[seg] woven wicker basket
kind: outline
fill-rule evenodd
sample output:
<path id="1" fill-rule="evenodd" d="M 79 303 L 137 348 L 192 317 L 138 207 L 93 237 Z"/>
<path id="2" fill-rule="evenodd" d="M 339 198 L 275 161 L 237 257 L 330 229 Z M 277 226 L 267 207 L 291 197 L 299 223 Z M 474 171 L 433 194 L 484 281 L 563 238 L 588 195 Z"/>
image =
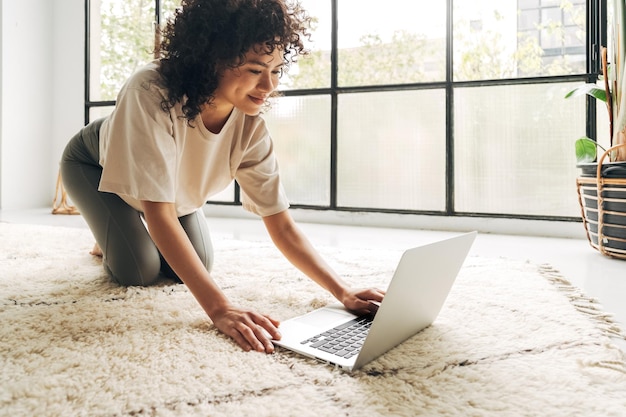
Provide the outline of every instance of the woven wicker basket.
<path id="1" fill-rule="evenodd" d="M 612 177 L 607 174 L 605 160 L 610 153 L 621 147 L 626 147 L 626 143 L 613 147 L 606 151 L 598 161 L 595 176 L 582 176 L 577 178 L 578 197 L 582 212 L 582 217 L 588 240 L 590 244 L 604 255 L 615 258 L 626 259 L 626 178 Z"/>

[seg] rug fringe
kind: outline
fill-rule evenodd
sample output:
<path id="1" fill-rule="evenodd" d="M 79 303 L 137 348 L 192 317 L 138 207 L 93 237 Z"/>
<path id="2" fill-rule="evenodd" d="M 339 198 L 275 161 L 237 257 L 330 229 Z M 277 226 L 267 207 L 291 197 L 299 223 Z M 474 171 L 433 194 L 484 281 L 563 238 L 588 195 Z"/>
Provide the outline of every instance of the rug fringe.
<path id="1" fill-rule="evenodd" d="M 594 367 L 606 369 L 622 373 L 626 375 L 626 365 L 624 362 L 616 361 L 582 361 L 580 363 L 586 367 Z"/>
<path id="2" fill-rule="evenodd" d="M 599 301 L 595 298 L 586 296 L 582 291 L 561 275 L 560 271 L 548 264 L 543 264 L 538 266 L 539 273 L 544 277 L 569 299 L 570 303 L 580 312 L 584 314 L 596 323 L 601 330 L 606 333 L 608 337 L 626 341 L 626 336 L 621 328 L 613 319 L 614 315 L 601 310 Z M 625 372 L 625 365 L 622 361 L 620 371 Z"/>

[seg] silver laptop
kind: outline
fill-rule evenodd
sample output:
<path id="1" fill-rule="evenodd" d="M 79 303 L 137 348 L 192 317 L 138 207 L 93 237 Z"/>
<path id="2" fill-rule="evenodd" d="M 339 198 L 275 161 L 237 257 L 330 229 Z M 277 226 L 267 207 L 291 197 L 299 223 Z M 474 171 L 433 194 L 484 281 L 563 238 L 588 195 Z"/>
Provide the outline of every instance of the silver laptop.
<path id="1" fill-rule="evenodd" d="M 475 238 L 478 232 L 472 232 L 407 250 L 403 253 L 383 300 L 378 306 L 376 315 L 356 316 L 340 305 L 327 306 L 282 322 L 279 328 L 283 338 L 272 341 L 276 345 L 322 361 L 347 371 L 356 370 L 409 338 L 433 323 L 440 311 Z"/>

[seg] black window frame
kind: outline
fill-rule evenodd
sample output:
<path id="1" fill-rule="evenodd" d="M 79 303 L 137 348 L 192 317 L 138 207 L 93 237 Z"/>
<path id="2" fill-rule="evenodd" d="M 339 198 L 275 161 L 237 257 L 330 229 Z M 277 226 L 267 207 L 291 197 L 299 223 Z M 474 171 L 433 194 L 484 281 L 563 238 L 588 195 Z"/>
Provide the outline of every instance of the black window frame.
<path id="1" fill-rule="evenodd" d="M 453 76 L 453 0 L 446 0 L 447 13 L 446 32 L 446 71 L 445 81 L 425 83 L 344 87 L 338 85 L 338 0 L 329 0 L 331 4 L 332 23 L 331 30 L 331 78 L 330 87 L 323 88 L 284 90 L 281 95 L 288 97 L 315 95 L 327 95 L 331 98 L 330 179 L 330 200 L 327 206 L 292 204 L 292 208 L 339 211 L 453 216 L 542 220 L 577 222 L 581 221 L 580 217 L 463 212 L 455 211 L 454 156 L 454 97 L 455 89 L 461 87 L 472 87 L 537 84 L 581 81 L 593 83 L 597 81 L 601 72 L 600 51 L 602 45 L 607 45 L 607 0 L 586 0 L 586 73 L 582 74 L 489 80 L 465 81 L 454 81 Z M 445 211 L 432 211 L 389 209 L 338 206 L 337 201 L 337 152 L 338 146 L 337 127 L 338 97 L 342 94 L 364 92 L 407 91 L 421 89 L 444 89 L 446 96 L 446 194 Z M 85 124 L 89 121 L 91 108 L 114 106 L 115 100 L 97 101 L 90 101 L 90 0 L 85 0 L 85 101 L 84 112 Z M 595 100 L 589 97 L 586 104 L 586 135 L 595 138 L 596 128 L 596 107 Z M 224 205 L 241 205 L 239 188 L 236 182 L 233 201 L 225 202 L 211 201 L 207 204 Z M 161 24 L 161 0 L 155 0 L 155 23 Z"/>

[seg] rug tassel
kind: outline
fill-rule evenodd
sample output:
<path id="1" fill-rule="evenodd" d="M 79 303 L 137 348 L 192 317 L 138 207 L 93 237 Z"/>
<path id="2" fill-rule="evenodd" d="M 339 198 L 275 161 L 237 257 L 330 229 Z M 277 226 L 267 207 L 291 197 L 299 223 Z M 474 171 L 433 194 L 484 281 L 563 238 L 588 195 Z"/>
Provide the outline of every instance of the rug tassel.
<path id="1" fill-rule="evenodd" d="M 56 185 L 55 194 L 53 202 L 52 214 L 62 214 L 75 215 L 80 214 L 76 207 L 68 204 L 67 199 L 67 193 L 64 188 L 61 175 L 61 171 L 59 169 Z M 59 202 L 57 204 L 57 198 L 59 198 Z"/>
<path id="2" fill-rule="evenodd" d="M 583 365 L 590 367 L 596 367 L 616 371 L 621 373 L 626 374 L 626 369 L 623 363 L 616 361 L 582 361 Z"/>
<path id="3" fill-rule="evenodd" d="M 562 277 L 556 269 L 549 265 L 540 265 L 539 270 L 540 274 L 550 281 L 555 286 L 557 290 L 565 294 L 574 308 L 588 317 L 592 320 L 610 337 L 626 340 L 626 336 L 619 325 L 612 319 L 613 315 L 600 310 L 600 306 L 598 300 L 584 295 L 580 289 L 571 284 L 571 282 Z"/>

